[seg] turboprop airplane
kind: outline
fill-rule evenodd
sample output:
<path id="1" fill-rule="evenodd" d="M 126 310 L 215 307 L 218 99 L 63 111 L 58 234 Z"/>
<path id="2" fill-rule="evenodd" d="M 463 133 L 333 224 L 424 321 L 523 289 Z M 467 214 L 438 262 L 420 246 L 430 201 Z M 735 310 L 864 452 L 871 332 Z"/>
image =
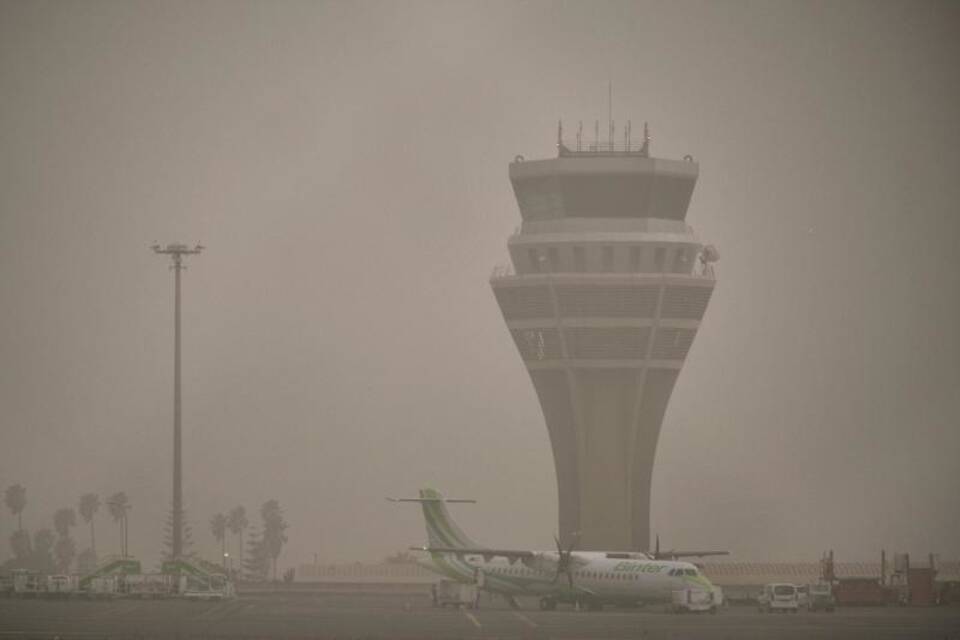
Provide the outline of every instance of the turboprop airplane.
<path id="1" fill-rule="evenodd" d="M 557 551 L 539 551 L 489 548 L 472 541 L 451 518 L 446 507 L 446 502 L 475 502 L 471 500 L 446 500 L 434 489 L 421 489 L 418 498 L 387 498 L 393 502 L 415 502 L 421 504 L 429 545 L 410 549 L 426 552 L 428 556 L 417 560 L 420 564 L 453 580 L 476 584 L 483 590 L 504 596 L 512 607 L 518 607 L 515 596 L 538 596 L 541 610 L 554 610 L 560 601 L 600 611 L 605 603 L 632 606 L 656 602 L 671 602 L 672 592 L 689 588 L 704 589 L 715 595 L 717 591 L 694 564 L 677 559 L 686 556 L 726 555 L 726 551 L 677 551 L 659 552 L 659 538 L 656 552 L 575 551 L 572 545 L 564 551 L 556 537 Z"/>

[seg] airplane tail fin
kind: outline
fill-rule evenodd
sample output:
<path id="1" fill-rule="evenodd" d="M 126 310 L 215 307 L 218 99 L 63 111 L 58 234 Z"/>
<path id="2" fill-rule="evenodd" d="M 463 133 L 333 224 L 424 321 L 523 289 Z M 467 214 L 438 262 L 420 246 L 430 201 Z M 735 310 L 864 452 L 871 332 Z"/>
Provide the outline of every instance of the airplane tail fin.
<path id="1" fill-rule="evenodd" d="M 455 522 L 447 510 L 446 501 L 438 491 L 428 488 L 420 490 L 419 495 L 429 543 L 429 547 L 466 548 L 476 548 L 480 546 L 468 537 Z M 474 502 L 464 500 L 456 502 Z"/>

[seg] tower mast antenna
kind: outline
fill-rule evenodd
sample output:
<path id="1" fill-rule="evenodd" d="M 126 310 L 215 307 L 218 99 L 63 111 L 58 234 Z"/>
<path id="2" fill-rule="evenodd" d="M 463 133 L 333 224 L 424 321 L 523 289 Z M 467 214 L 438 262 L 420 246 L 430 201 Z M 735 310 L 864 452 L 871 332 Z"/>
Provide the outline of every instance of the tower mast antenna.
<path id="1" fill-rule="evenodd" d="M 171 543 L 171 560 L 179 560 L 183 555 L 183 531 L 182 478 L 181 432 L 181 273 L 186 267 L 183 263 L 184 256 L 200 254 L 204 247 L 200 245 L 190 248 L 183 244 L 168 244 L 165 248 L 155 243 L 151 248 L 155 253 L 170 256 L 175 278 L 174 335 L 174 438 L 173 503 Z"/>
<path id="2" fill-rule="evenodd" d="M 614 125 L 612 115 L 612 81 L 608 81 L 608 128 L 610 149 L 611 153 L 614 149 Z"/>

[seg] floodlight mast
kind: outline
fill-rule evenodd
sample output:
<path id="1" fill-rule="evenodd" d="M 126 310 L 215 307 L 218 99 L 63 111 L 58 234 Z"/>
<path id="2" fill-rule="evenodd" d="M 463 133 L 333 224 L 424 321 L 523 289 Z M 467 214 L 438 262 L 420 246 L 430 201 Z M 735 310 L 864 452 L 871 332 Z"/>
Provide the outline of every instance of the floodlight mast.
<path id="1" fill-rule="evenodd" d="M 191 248 L 181 244 L 169 244 L 165 247 L 155 244 L 151 247 L 154 253 L 171 256 L 175 280 L 174 337 L 174 454 L 173 487 L 172 537 L 171 559 L 176 560 L 182 557 L 183 547 L 182 467 L 181 448 L 181 327 L 181 271 L 186 268 L 183 262 L 183 256 L 200 254 L 205 248 L 198 244 Z"/>

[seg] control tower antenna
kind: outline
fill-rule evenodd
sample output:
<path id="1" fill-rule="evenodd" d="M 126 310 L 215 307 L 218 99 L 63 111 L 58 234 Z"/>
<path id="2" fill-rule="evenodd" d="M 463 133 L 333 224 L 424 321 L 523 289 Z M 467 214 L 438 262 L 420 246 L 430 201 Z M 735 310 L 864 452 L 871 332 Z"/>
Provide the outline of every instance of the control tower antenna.
<path id="1" fill-rule="evenodd" d="M 612 133 L 613 120 L 612 115 L 612 81 L 608 81 L 608 123 Z"/>
<path id="2" fill-rule="evenodd" d="M 181 558 L 183 553 L 183 517 L 182 492 L 181 424 L 181 339 L 180 335 L 181 319 L 181 271 L 186 268 L 183 262 L 183 256 L 200 254 L 205 248 L 197 243 L 192 249 L 182 244 L 169 244 L 165 247 L 155 244 L 151 247 L 155 253 L 171 257 L 175 283 L 174 324 L 174 453 L 173 486 L 172 540 L 171 559 L 175 560 Z"/>

